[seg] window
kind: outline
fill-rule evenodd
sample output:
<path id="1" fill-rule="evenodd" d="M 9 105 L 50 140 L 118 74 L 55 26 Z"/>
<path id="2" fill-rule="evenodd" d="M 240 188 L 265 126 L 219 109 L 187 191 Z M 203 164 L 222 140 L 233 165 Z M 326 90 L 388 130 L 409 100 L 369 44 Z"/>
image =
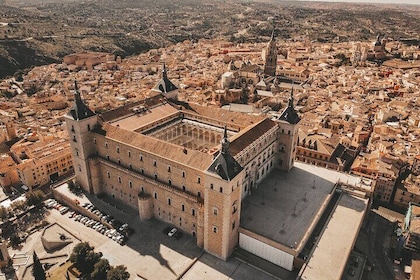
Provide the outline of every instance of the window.
<path id="1" fill-rule="evenodd" d="M 129 182 L 129 186 L 132 190 L 133 184 L 130 180 Z"/>
<path id="2" fill-rule="evenodd" d="M 201 196 L 201 192 L 198 192 L 197 195 L 200 199 Z"/>
<path id="3" fill-rule="evenodd" d="M 140 161 L 143 162 L 143 157 L 144 156 L 140 155 Z"/>
<path id="4" fill-rule="evenodd" d="M 186 176 L 185 175 L 185 171 L 182 171 L 182 177 L 185 178 Z"/>
<path id="5" fill-rule="evenodd" d="M 170 186 L 172 186 L 172 181 L 170 179 L 168 182 L 169 187 Z"/>
<path id="6" fill-rule="evenodd" d="M 217 226 L 213 226 L 213 231 L 214 233 L 218 233 L 218 227 Z"/>
<path id="7" fill-rule="evenodd" d="M 223 188 L 221 186 L 219 190 L 221 194 L 222 192 L 223 194 Z"/>
<path id="8" fill-rule="evenodd" d="M 181 210 L 184 211 L 185 211 L 185 205 L 183 203 L 181 206 Z"/>
<path id="9" fill-rule="evenodd" d="M 109 149 L 108 148 L 108 144 L 109 143 L 105 142 L 105 148 Z"/>
<path id="10" fill-rule="evenodd" d="M 158 180 L 158 175 L 156 173 L 154 176 L 155 180 Z"/>
<path id="11" fill-rule="evenodd" d="M 210 189 L 212 189 L 212 191 L 214 187 L 212 183 L 210 185 Z"/>
<path id="12" fill-rule="evenodd" d="M 131 151 L 128 151 L 128 157 L 132 158 L 131 157 Z"/>
<path id="13" fill-rule="evenodd" d="M 199 177 L 197 177 L 197 183 L 200 184 L 201 182 L 201 178 Z"/>
<path id="14" fill-rule="evenodd" d="M 141 174 L 144 175 L 144 169 L 141 169 Z"/>
<path id="15" fill-rule="evenodd" d="M 235 220 L 232 224 L 232 230 L 236 229 L 235 228 Z"/>
<path id="16" fill-rule="evenodd" d="M 87 130 L 90 131 L 91 129 L 90 124 L 87 125 Z"/>
<path id="17" fill-rule="evenodd" d="M 171 205 L 171 200 L 172 199 L 168 198 L 168 205 Z"/>
<path id="18" fill-rule="evenodd" d="M 157 163 L 154 159 L 153 164 L 153 166 L 156 167 L 157 165 Z"/>
<path id="19" fill-rule="evenodd" d="M 122 181 L 121 177 L 119 175 L 118 180 L 118 182 L 121 183 Z"/>
<path id="20" fill-rule="evenodd" d="M 158 195 L 155 191 L 154 193 L 154 198 L 157 199 L 158 197 Z"/>
<path id="21" fill-rule="evenodd" d="M 232 206 L 232 214 L 235 214 L 237 211 L 237 201 L 235 201 Z"/>
<path id="22" fill-rule="evenodd" d="M 80 165 L 78 165 L 79 172 L 83 171 L 82 170 Z"/>
<path id="23" fill-rule="evenodd" d="M 191 211 L 192 216 L 195 216 L 195 209 L 192 209 L 192 213 Z"/>
<path id="24" fill-rule="evenodd" d="M 116 152 L 119 153 L 120 153 L 120 147 L 118 145 L 116 148 Z"/>
<path id="25" fill-rule="evenodd" d="M 217 207 L 213 207 L 213 214 L 217 216 L 218 215 L 218 211 Z"/>
<path id="26" fill-rule="evenodd" d="M 186 188 L 183 184 L 182 188 L 185 193 L 186 189 Z"/>
<path id="27" fill-rule="evenodd" d="M 108 161 L 110 160 L 110 156 L 108 154 L 106 157 Z"/>
<path id="28" fill-rule="evenodd" d="M 107 172 L 107 177 L 110 178 L 111 178 L 111 176 L 110 172 Z"/>
<path id="29" fill-rule="evenodd" d="M 171 167 L 169 165 L 168 167 L 168 171 L 170 174 L 171 170 Z"/>

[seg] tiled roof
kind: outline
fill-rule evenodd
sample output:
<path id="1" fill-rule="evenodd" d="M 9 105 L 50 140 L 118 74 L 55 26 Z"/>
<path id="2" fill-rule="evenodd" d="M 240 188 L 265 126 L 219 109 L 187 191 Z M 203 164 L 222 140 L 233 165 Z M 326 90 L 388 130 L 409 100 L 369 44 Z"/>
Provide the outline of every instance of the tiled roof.
<path id="1" fill-rule="evenodd" d="M 190 149 L 167 142 L 141 134 L 134 132 L 125 130 L 115 126 L 105 123 L 102 128 L 106 137 L 135 147 L 138 149 L 146 151 L 155 154 L 159 156 L 185 165 L 194 167 L 199 170 L 205 170 L 209 167 L 213 160 L 213 156 L 212 155 L 195 150 Z"/>
<path id="2" fill-rule="evenodd" d="M 256 140 L 273 127 L 277 125 L 274 121 L 266 118 L 262 120 L 256 124 L 247 128 L 239 133 L 235 135 L 231 141 L 230 148 L 230 153 L 234 156 L 240 152 L 253 142 Z"/>

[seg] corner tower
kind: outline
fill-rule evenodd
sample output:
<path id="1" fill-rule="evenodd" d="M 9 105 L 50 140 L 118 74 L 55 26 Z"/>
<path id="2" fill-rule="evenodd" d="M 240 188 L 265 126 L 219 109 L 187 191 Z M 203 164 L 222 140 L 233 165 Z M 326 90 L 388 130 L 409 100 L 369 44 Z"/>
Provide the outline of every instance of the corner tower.
<path id="1" fill-rule="evenodd" d="M 238 243 L 240 215 L 241 195 L 241 185 L 243 174 L 243 169 L 237 161 L 232 156 L 229 151 L 229 141 L 227 135 L 227 129 L 225 126 L 224 131 L 224 135 L 221 141 L 221 149 L 206 172 L 206 183 L 204 193 L 204 249 L 208 252 L 216 256 L 225 260 L 229 257 Z"/>
<path id="2" fill-rule="evenodd" d="M 89 157 L 94 154 L 95 150 L 91 130 L 94 129 L 97 124 L 97 115 L 83 102 L 77 87 L 77 83 L 75 81 L 75 90 L 74 103 L 71 109 L 65 116 L 66 123 L 72 152 L 73 164 L 75 170 L 76 180 L 85 191 L 93 192 L 93 189 L 91 175 L 91 171 L 89 167 Z"/>
<path id="3" fill-rule="evenodd" d="M 277 60 L 277 54 L 278 56 L 276 41 L 274 35 L 274 30 L 273 30 L 270 41 L 269 42 L 266 48 L 265 62 L 264 67 L 264 74 L 270 76 L 275 76 L 276 74 Z"/>
<path id="4" fill-rule="evenodd" d="M 296 154 L 296 150 L 298 135 L 298 123 L 300 122 L 300 118 L 297 113 L 294 107 L 293 86 L 292 88 L 288 103 L 288 105 L 279 116 L 273 118 L 278 124 L 278 133 L 277 140 L 278 144 L 277 155 L 277 166 L 282 170 L 288 171 L 293 167 L 294 161 Z"/>
<path id="5" fill-rule="evenodd" d="M 166 64 L 163 64 L 162 77 L 152 90 L 161 94 L 167 98 L 173 100 L 177 100 L 178 93 L 178 89 L 169 79 L 167 75 L 167 73 Z"/>

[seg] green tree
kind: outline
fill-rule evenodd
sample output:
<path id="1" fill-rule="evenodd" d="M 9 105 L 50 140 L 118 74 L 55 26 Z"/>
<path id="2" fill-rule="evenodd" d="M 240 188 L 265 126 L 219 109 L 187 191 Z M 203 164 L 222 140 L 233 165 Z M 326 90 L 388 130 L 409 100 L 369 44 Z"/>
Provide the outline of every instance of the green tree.
<path id="1" fill-rule="evenodd" d="M 123 265 L 119 265 L 117 266 L 112 268 L 108 271 L 106 280 L 128 280 L 130 276 L 130 274 L 126 271 L 126 267 Z"/>
<path id="2" fill-rule="evenodd" d="M 20 210 L 22 211 L 26 209 L 27 207 L 27 206 L 26 202 L 22 200 L 17 200 L 19 201 L 16 201 L 11 204 L 11 208 L 14 210 Z"/>
<path id="3" fill-rule="evenodd" d="M 45 197 L 44 193 L 40 190 L 34 190 L 36 191 L 26 193 L 25 195 L 27 200 L 27 204 L 30 206 L 33 205 L 37 205 L 43 201 Z"/>
<path id="4" fill-rule="evenodd" d="M 17 247 L 21 242 L 21 240 L 19 236 L 15 233 L 13 233 L 10 237 L 10 243 L 12 246 L 13 247 Z"/>
<path id="5" fill-rule="evenodd" d="M 6 207 L 2 206 L 0 206 L 0 218 L 3 220 L 9 217 L 9 211 Z"/>
<path id="6" fill-rule="evenodd" d="M 35 280 L 46 280 L 46 276 L 44 270 L 40 261 L 35 251 L 34 250 L 33 257 L 33 262 L 32 275 L 33 275 Z"/>
<path id="7" fill-rule="evenodd" d="M 92 280 L 102 280 L 106 279 L 107 275 L 107 273 L 111 268 L 111 267 L 108 260 L 104 258 L 102 258 L 94 265 L 94 269 L 90 276 Z"/>
<path id="8" fill-rule="evenodd" d="M 88 242 L 83 242 L 78 244 L 74 247 L 74 248 L 72 253 L 70 257 L 70 260 L 80 272 L 84 275 L 89 275 L 93 272 L 94 268 L 94 265 L 101 259 L 102 255 L 102 254 L 94 252 L 94 247 L 90 246 Z"/>

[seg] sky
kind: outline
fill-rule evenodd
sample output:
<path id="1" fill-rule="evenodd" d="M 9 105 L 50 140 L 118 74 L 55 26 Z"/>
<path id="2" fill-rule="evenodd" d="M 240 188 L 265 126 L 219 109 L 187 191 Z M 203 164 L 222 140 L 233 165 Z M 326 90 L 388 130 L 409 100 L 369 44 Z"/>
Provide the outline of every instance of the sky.
<path id="1" fill-rule="evenodd" d="M 307 1 L 315 1 L 334 2 L 347 2 L 368 3 L 387 3 L 406 4 L 413 4 L 420 5 L 420 0 L 304 0 Z"/>

